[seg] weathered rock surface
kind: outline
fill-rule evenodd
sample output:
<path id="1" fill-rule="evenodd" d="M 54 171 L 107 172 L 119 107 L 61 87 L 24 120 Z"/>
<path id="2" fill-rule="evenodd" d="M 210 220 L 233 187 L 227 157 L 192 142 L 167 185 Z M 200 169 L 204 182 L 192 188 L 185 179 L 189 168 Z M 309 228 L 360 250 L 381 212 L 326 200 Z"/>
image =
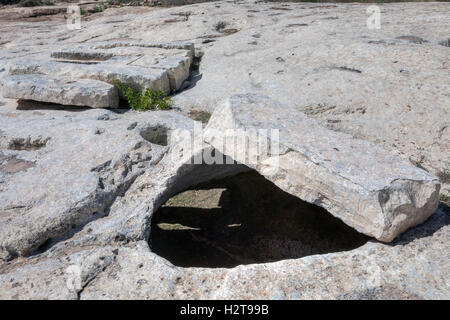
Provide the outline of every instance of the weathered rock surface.
<path id="1" fill-rule="evenodd" d="M 0 98 L 0 297 L 6 299 L 55 298 L 72 299 L 243 298 L 320 299 L 450 299 L 449 210 L 443 203 L 424 223 L 406 231 L 388 244 L 373 240 L 353 250 L 225 269 L 176 267 L 150 250 L 150 220 L 156 209 L 172 196 L 198 183 L 248 170 L 245 166 L 214 166 L 189 164 L 193 155 L 213 152 L 213 147 L 203 146 L 184 152 L 189 144 L 177 129 L 192 132 L 193 122 L 175 111 L 144 113 L 73 109 L 60 110 L 57 106 L 20 104 L 16 109 L 14 101 Z M 136 71 L 137 85 L 154 84 L 171 90 L 180 84 L 188 59 L 202 57 L 199 73 L 189 79 L 190 86 L 174 97 L 174 107 L 187 113 L 192 109 L 213 111 L 222 100 L 236 93 L 247 92 L 262 94 L 317 119 L 324 127 L 370 141 L 383 148 L 397 150 L 434 174 L 448 171 L 450 157 L 448 112 L 449 98 L 448 47 L 440 44 L 448 38 L 448 3 L 383 4 L 381 30 L 366 29 L 366 5 L 357 4 L 263 3 L 222 1 L 167 9 L 109 9 L 91 21 L 82 20 L 82 30 L 68 30 L 61 26 L 65 21 L 34 23 L 14 21 L 0 24 L 0 77 L 33 74 L 33 65 L 46 75 L 98 80 L 107 79 L 115 66 L 101 70 L 98 66 L 119 59 L 114 76 L 147 67 L 147 62 L 119 68 L 128 55 L 133 56 L 138 50 L 165 51 L 163 55 L 144 54 L 153 65 L 155 55 L 165 63 L 163 68 L 150 68 L 157 76 L 146 78 Z M 119 50 L 112 57 L 101 61 L 71 61 L 71 52 L 80 57 L 92 51 Z M 195 43 L 195 53 L 188 48 L 141 48 L 133 44 L 174 43 Z M 390 184 L 390 168 L 373 178 L 373 185 L 361 183 L 372 191 Z M 131 42 L 133 48 L 96 49 L 91 46 Z M 295 153 L 286 148 L 280 157 L 286 160 Z M 431 176 L 407 165 L 415 175 Z M 298 141 L 292 141 L 292 150 L 299 150 Z M 277 110 L 270 115 L 274 120 L 283 110 Z M 428 188 L 418 198 L 427 199 Z M 355 186 L 359 197 L 363 187 Z M 17 74 L 7 74 L 17 66 Z M 333 161 L 332 170 L 341 168 Z M 325 148 L 315 155 L 325 155 Z"/>
<path id="2" fill-rule="evenodd" d="M 227 173 L 237 173 L 243 170 L 242 166 L 204 166 L 198 165 L 182 166 L 190 161 L 191 153 L 181 152 L 187 146 L 186 142 L 175 140 L 184 138 L 170 135 L 173 130 L 192 132 L 194 122 L 178 113 L 166 112 L 137 113 L 130 111 L 123 114 L 98 109 L 74 112 L 60 110 L 12 111 L 0 113 L 1 128 L 0 143 L 0 257 L 6 260 L 19 256 L 28 255 L 59 242 L 76 232 L 89 229 L 88 235 L 89 241 L 109 243 L 115 239 L 145 239 L 149 231 L 147 227 L 154 206 L 158 206 L 174 194 L 190 186 Z M 84 225 L 106 215 L 111 221 L 101 224 L 98 230 Z M 166 154 L 173 144 L 177 146 L 170 156 Z M 131 194 L 122 204 L 122 199 L 127 191 Z M 157 165 L 166 156 L 167 161 Z M 23 126 L 26 122 L 34 125 Z"/>
<path id="3" fill-rule="evenodd" d="M 190 154 L 182 151 L 189 145 L 182 134 L 169 134 L 178 130 L 192 131 L 193 121 L 173 112 L 119 113 L 96 109 L 76 112 L 59 110 L 6 110 L 1 112 L 2 128 L 0 167 L 1 227 L 0 238 L 4 262 L 0 263 L 0 294 L 2 298 L 62 298 L 67 299 L 116 298 L 291 298 L 449 298 L 448 211 L 443 207 L 422 225 L 402 235 L 393 244 L 371 243 L 347 252 L 310 256 L 298 259 L 244 266 L 228 269 L 180 268 L 152 253 L 147 244 L 152 213 L 171 196 L 202 181 L 247 170 L 241 166 L 190 165 Z M 20 170 L 3 170 L 12 160 L 31 163 Z M 206 146 L 190 153 L 210 152 Z M 23 127 L 24 120 L 33 126 Z"/>
<path id="4" fill-rule="evenodd" d="M 1 189 L 0 197 L 1 201 L 0 247 L 4 256 L 14 256 L 28 254 L 50 239 L 61 236 L 93 218 L 104 215 L 117 197 L 126 190 L 135 178 L 148 166 L 160 159 L 162 146 L 153 146 L 140 135 L 140 127 L 133 130 L 127 130 L 128 126 L 135 124 L 135 119 L 117 115 L 103 110 L 77 112 L 41 110 L 25 112 L 18 111 L 2 113 L 2 134 L 1 139 L 2 153 L 6 162 L 13 158 L 34 164 L 31 168 L 11 174 L 0 169 Z M 23 126 L 23 122 L 33 122 L 34 126 Z M 171 119 L 177 115 L 168 114 L 166 118 Z M 155 118 L 153 114 L 148 114 L 147 119 Z M 152 124 L 142 124 L 151 128 Z"/>
<path id="5" fill-rule="evenodd" d="M 67 30 L 64 20 L 38 23 L 11 21 L 0 25 L 0 73 L 9 60 L 40 51 L 47 46 L 53 46 L 54 50 L 97 42 L 145 41 L 149 43 L 181 40 L 195 43 L 197 56 L 203 54 L 198 75 L 190 81 L 190 87 L 174 97 L 175 105 L 188 113 L 190 109 L 212 111 L 220 102 L 235 93 L 250 92 L 266 95 L 284 104 L 294 107 L 319 120 L 324 126 L 399 151 L 415 163 L 437 176 L 448 176 L 450 165 L 449 81 L 448 60 L 449 47 L 444 45 L 448 39 L 448 3 L 410 3 L 378 4 L 381 10 L 381 29 L 367 29 L 367 4 L 273 3 L 254 3 L 250 1 L 228 2 L 222 1 L 188 6 L 160 9 L 141 7 L 111 8 L 82 21 L 82 30 Z M 450 183 L 442 178 L 442 194 L 450 196 Z M 225 29 L 215 30 L 220 21 L 225 23 Z M 16 33 L 18 26 L 25 32 Z"/>
<path id="6" fill-rule="evenodd" d="M 414 166 L 408 161 L 369 142 L 354 138 L 347 134 L 333 131 L 319 125 L 316 120 L 309 118 L 304 114 L 264 96 L 252 94 L 234 95 L 225 101 L 213 114 L 206 129 L 206 141 L 224 154 L 255 169 L 282 189 L 302 199 L 325 208 L 331 213 L 359 231 L 383 241 L 389 242 L 402 232 L 412 226 L 424 222 L 438 207 L 440 185 L 438 179 L 427 172 Z M 264 148 L 259 139 L 267 139 L 272 140 L 267 144 L 272 148 Z M 275 138 L 269 131 L 261 132 L 260 130 L 277 130 Z M 272 147 L 278 143 L 277 150 Z"/>

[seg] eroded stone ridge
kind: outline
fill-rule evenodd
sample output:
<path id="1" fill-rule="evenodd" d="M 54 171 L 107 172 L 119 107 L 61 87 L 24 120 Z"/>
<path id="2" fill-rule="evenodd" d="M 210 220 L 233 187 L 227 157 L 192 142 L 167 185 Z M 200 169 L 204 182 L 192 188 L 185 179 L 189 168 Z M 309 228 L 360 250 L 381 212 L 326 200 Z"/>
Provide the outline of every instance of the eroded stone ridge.
<path id="1" fill-rule="evenodd" d="M 95 108 L 101 107 L 117 108 L 119 98 L 110 84 L 117 80 L 138 90 L 143 91 L 148 88 L 169 93 L 179 90 L 184 81 L 188 78 L 191 64 L 194 56 L 194 48 L 192 44 L 179 42 L 169 43 L 114 42 L 110 43 L 92 43 L 59 49 L 50 48 L 42 53 L 11 60 L 7 68 L 7 74 L 2 82 L 3 90 L 3 96 L 8 98 L 25 99 L 69 105 L 87 106 Z"/>
<path id="2" fill-rule="evenodd" d="M 344 133 L 332 131 L 318 124 L 316 120 L 310 118 L 293 108 L 282 105 L 265 96 L 249 94 L 231 96 L 213 114 L 207 128 L 206 139 L 210 144 L 223 153 L 254 168 L 282 189 L 306 201 L 323 207 L 352 227 L 379 240 L 388 242 L 410 227 L 423 222 L 436 210 L 439 200 L 440 183 L 437 178 L 425 171 L 416 167 L 398 155 L 369 142 L 356 138 Z M 238 138 L 239 129 L 249 133 L 262 129 L 278 129 L 279 136 L 275 142 L 279 143 L 279 152 L 263 158 L 264 154 L 257 154 L 261 161 L 251 161 L 248 156 L 238 156 L 245 154 L 248 145 L 258 145 L 257 135 L 248 134 L 249 144 L 241 146 Z M 236 144 L 232 149 L 230 143 Z"/>

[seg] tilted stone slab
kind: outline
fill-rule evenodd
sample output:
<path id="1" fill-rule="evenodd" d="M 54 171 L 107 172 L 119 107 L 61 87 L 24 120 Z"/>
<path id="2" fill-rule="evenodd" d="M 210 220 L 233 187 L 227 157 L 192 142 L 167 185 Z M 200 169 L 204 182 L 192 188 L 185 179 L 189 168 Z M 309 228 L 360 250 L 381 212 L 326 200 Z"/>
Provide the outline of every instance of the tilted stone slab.
<path id="1" fill-rule="evenodd" d="M 427 172 L 414 166 L 407 160 L 370 142 L 355 138 L 347 134 L 333 131 L 319 125 L 316 120 L 310 118 L 295 109 L 278 103 L 265 96 L 248 94 L 232 96 L 216 109 L 209 122 L 206 131 L 206 141 L 223 153 L 255 169 L 282 189 L 304 200 L 324 208 L 350 226 L 361 232 L 388 243 L 405 230 L 426 220 L 437 209 L 440 186 L 438 179 Z M 263 139 L 269 139 L 270 150 L 265 158 L 263 148 L 259 148 L 256 159 L 244 155 L 248 145 L 255 146 L 262 139 L 254 134 L 259 129 L 269 130 Z M 248 134 L 247 144 L 241 143 L 236 138 L 242 130 Z M 278 129 L 279 137 L 270 134 L 270 129 Z M 274 149 L 278 141 L 280 146 Z"/>
<path id="2" fill-rule="evenodd" d="M 117 88 L 110 84 L 100 81 L 84 79 L 74 79 L 61 77 L 55 78 L 34 74 L 27 75 L 18 75 L 5 77 L 2 82 L 2 93 L 4 97 L 55 103 L 64 105 L 85 106 L 96 108 L 118 108 L 118 92 Z"/>
<path id="3" fill-rule="evenodd" d="M 27 75 L 37 75 L 33 80 L 26 80 L 30 88 L 36 85 L 40 89 L 37 93 L 20 90 L 8 90 L 8 97 L 22 100 L 26 96 L 33 100 L 69 104 L 69 102 L 64 103 L 67 97 L 78 96 L 84 82 L 77 79 L 87 79 L 105 82 L 104 88 L 108 88 L 117 80 L 142 92 L 148 89 L 163 91 L 169 94 L 178 91 L 190 73 L 190 67 L 194 57 L 194 49 L 193 44 L 180 42 L 170 43 L 117 42 L 109 43 L 100 43 L 80 44 L 74 47 L 52 48 L 43 49 L 43 52 L 15 59 L 9 62 L 6 68 L 8 76 Z M 92 102 L 83 105 L 97 107 L 98 94 L 90 88 L 87 81 L 88 86 L 81 92 L 86 93 L 92 92 Z M 73 86 L 62 85 L 53 80 L 60 77 L 77 80 Z M 114 101 L 110 101 L 110 105 L 100 104 L 104 107 L 118 107 L 118 95 Z M 50 91 L 46 92 L 45 81 L 52 83 Z M 6 81 L 11 84 L 16 78 L 12 78 Z M 26 88 L 24 81 L 21 87 Z M 67 91 L 74 89 L 73 93 Z M 9 88 L 9 83 L 4 85 Z M 119 94 L 123 97 L 119 90 Z"/>

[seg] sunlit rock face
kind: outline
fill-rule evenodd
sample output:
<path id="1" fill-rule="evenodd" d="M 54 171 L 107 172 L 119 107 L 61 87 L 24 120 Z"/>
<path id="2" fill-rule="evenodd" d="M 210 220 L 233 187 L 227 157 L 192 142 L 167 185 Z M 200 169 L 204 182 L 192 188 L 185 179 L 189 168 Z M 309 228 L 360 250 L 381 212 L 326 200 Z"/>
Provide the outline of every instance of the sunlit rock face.
<path id="1" fill-rule="evenodd" d="M 382 4 L 381 29 L 367 29 L 366 4 L 265 3 L 221 1 L 168 8 L 130 7 L 108 9 L 83 19 L 81 30 L 68 30 L 62 15 L 23 21 L 10 20 L 0 8 L 0 89 L 4 95 L 0 96 L 0 299 L 446 299 L 450 298 L 449 211 L 447 204 L 450 132 L 448 121 L 448 3 Z M 218 142 L 232 123 L 243 129 L 279 129 L 278 170 L 275 175 L 271 161 L 256 164 L 231 156 Z M 120 94 L 109 81 L 116 77 L 137 89 L 152 88 L 172 94 L 172 111 L 140 112 L 120 109 Z M 185 115 L 212 114 L 200 144 L 192 147 L 190 138 L 199 124 Z M 191 163 L 198 155 L 213 154 L 239 161 L 228 165 Z"/>

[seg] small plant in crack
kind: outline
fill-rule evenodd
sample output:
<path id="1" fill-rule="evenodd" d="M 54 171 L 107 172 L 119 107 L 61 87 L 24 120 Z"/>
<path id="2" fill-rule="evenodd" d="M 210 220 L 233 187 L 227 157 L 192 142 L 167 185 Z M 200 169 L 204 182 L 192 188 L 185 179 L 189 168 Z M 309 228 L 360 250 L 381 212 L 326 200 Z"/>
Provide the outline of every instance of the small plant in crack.
<path id="1" fill-rule="evenodd" d="M 128 85 L 124 84 L 117 80 L 114 80 L 113 83 L 122 93 L 126 98 L 131 109 L 136 110 L 142 111 L 153 110 L 166 110 L 171 109 L 172 102 L 170 97 L 166 93 L 162 91 L 150 89 L 146 88 L 144 94 Z"/>
<path id="2" fill-rule="evenodd" d="M 441 182 L 446 183 L 450 183 L 450 172 L 446 171 L 443 171 L 438 173 L 438 176 Z"/>
<path id="3" fill-rule="evenodd" d="M 18 6 L 21 7 L 30 7 L 41 6 L 43 5 L 42 1 L 38 0 L 20 0 Z"/>
<path id="4" fill-rule="evenodd" d="M 219 32 L 224 29 L 226 28 L 227 24 L 227 22 L 221 21 L 217 23 L 216 22 L 215 29 L 215 30 Z"/>
<path id="5" fill-rule="evenodd" d="M 417 167 L 428 172 L 428 171 L 424 166 L 424 161 L 425 157 L 423 156 L 421 156 L 420 160 L 415 161 L 410 159 L 411 162 Z"/>
<path id="6" fill-rule="evenodd" d="M 92 13 L 98 13 L 103 11 L 104 10 L 103 7 L 97 5 L 95 6 L 94 7 L 92 11 L 94 12 Z"/>
<path id="7" fill-rule="evenodd" d="M 199 121 L 205 124 L 208 122 L 211 116 L 211 113 L 205 111 L 199 110 L 191 110 L 188 115 L 189 115 L 189 117 L 196 121 Z"/>
<path id="8" fill-rule="evenodd" d="M 441 193 L 439 200 L 444 203 L 448 205 L 450 205 L 450 196 L 449 196 L 442 194 Z"/>

